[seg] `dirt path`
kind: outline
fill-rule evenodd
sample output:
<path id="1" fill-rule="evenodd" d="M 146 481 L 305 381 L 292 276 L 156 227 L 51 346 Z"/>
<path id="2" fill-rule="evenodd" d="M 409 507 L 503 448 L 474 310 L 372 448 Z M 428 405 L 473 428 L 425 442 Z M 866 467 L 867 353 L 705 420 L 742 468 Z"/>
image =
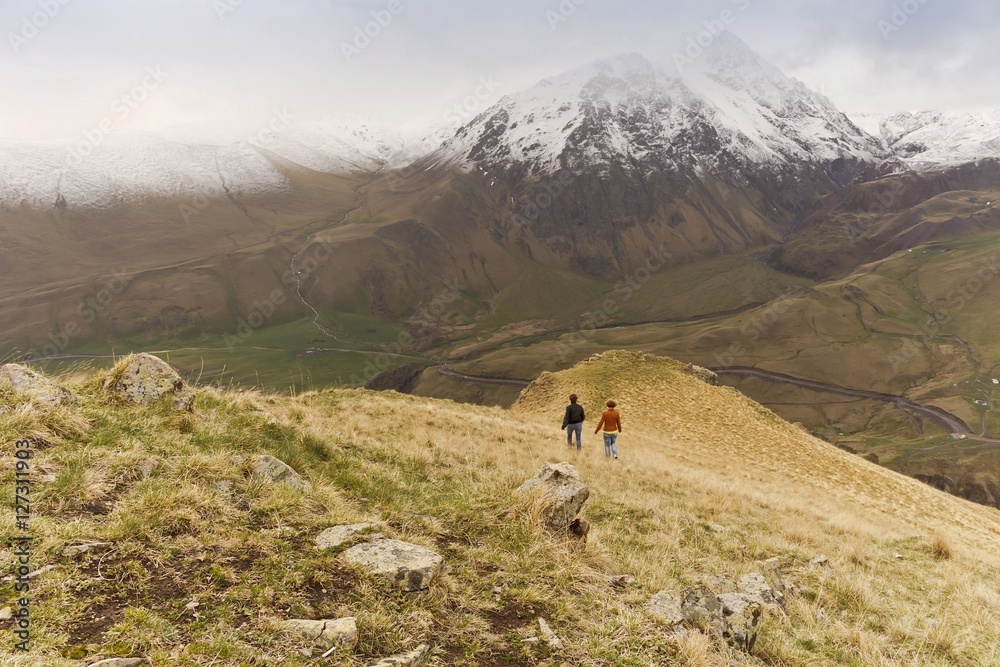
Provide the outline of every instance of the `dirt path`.
<path id="1" fill-rule="evenodd" d="M 530 380 L 503 378 L 488 376 L 476 376 L 459 373 L 450 369 L 447 365 L 437 368 L 440 374 L 460 380 L 470 382 L 486 384 L 496 384 L 523 387 L 528 386 L 531 382 Z"/>

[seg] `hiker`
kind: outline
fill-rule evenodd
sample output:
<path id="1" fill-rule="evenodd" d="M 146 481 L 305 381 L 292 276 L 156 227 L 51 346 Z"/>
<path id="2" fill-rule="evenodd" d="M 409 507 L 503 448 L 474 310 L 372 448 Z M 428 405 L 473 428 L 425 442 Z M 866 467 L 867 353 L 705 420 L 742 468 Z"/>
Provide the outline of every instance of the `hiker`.
<path id="1" fill-rule="evenodd" d="M 581 442 L 582 426 L 585 419 L 585 415 L 583 407 L 577 403 L 578 398 L 575 393 L 569 396 L 570 403 L 566 408 L 562 426 L 562 429 L 567 431 L 567 444 L 572 447 L 572 438 L 575 431 L 576 436 L 576 447 L 579 452 L 582 447 Z"/>
<path id="2" fill-rule="evenodd" d="M 606 457 L 614 456 L 614 459 L 618 459 L 618 453 L 616 443 L 617 436 L 622 432 L 620 413 L 615 409 L 617 403 L 613 400 L 608 400 L 606 404 L 608 409 L 604 411 L 595 431 L 595 435 L 603 428 L 603 434 Z"/>

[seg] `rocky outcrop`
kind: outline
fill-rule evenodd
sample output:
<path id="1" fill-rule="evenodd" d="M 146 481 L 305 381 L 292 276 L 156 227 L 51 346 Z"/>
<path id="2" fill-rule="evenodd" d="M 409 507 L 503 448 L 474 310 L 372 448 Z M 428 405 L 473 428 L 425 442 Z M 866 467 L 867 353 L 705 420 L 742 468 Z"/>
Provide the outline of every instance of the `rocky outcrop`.
<path id="1" fill-rule="evenodd" d="M 43 375 L 23 365 L 10 363 L 0 366 L 0 383 L 11 385 L 15 391 L 25 394 L 35 401 L 51 405 L 71 405 L 77 403 L 77 398 L 73 392 L 57 384 Z"/>
<path id="2" fill-rule="evenodd" d="M 553 464 L 549 462 L 543 466 L 537 476 L 527 481 L 517 489 L 517 493 L 539 492 L 545 503 L 544 514 L 547 526 L 562 533 L 568 531 L 570 525 L 588 498 L 590 493 L 588 488 L 583 484 L 575 467 L 567 462 Z"/>
<path id="3" fill-rule="evenodd" d="M 308 620 L 294 619 L 282 621 L 280 626 L 288 633 L 296 635 L 306 640 L 311 648 L 317 648 L 324 651 L 335 648 L 353 649 L 358 644 L 358 632 L 355 617 L 350 617 L 332 620 Z"/>
<path id="4" fill-rule="evenodd" d="M 104 384 L 106 388 L 133 403 L 145 404 L 152 403 L 169 398 L 175 409 L 189 411 L 193 409 L 194 394 L 174 369 L 169 364 L 154 356 L 144 353 L 138 353 L 125 358 Z"/>
<path id="5" fill-rule="evenodd" d="M 718 375 L 714 372 L 706 368 L 692 364 L 685 364 L 684 369 L 687 373 L 712 386 L 717 386 L 718 382 Z"/>
<path id="6" fill-rule="evenodd" d="M 709 584 L 691 587 L 679 592 L 667 590 L 658 592 L 647 601 L 646 610 L 674 632 L 682 632 L 692 629 L 698 630 L 733 648 L 747 652 L 751 651 L 756 641 L 764 609 L 769 607 L 778 610 L 784 609 L 784 583 L 780 590 L 769 582 L 774 576 L 778 576 L 776 563 L 767 560 L 764 573 L 748 573 L 736 579 L 729 575 L 717 575 L 708 578 Z"/>
<path id="7" fill-rule="evenodd" d="M 427 589 L 432 581 L 440 571 L 443 561 L 442 556 L 424 547 L 394 539 L 378 539 L 353 546 L 342 554 L 344 560 L 358 566 L 369 573 L 386 577 L 404 592 L 412 592 Z"/>

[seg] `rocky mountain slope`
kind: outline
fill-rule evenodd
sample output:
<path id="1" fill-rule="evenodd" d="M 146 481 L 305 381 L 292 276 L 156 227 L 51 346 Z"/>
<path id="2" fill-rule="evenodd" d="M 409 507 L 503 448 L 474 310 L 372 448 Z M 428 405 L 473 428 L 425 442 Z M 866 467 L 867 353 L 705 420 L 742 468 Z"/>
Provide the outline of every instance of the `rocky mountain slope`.
<path id="1" fill-rule="evenodd" d="M 1000 526 L 996 512 L 959 500 L 820 442 L 731 389 L 712 386 L 669 359 L 612 352 L 561 373 L 541 376 L 511 411 L 357 390 L 326 391 L 294 397 L 196 388 L 193 411 L 177 410 L 172 385 L 146 403 L 129 400 L 135 359 L 125 359 L 114 371 L 58 379 L 75 392 L 74 400 L 60 404 L 0 385 L 0 438 L 31 455 L 29 592 L 15 595 L 13 578 L 0 583 L 0 605 L 19 613 L 19 597 L 30 596 L 30 653 L 0 647 L 3 662 L 15 666 L 68 667 L 117 658 L 123 664 L 307 665 L 329 650 L 328 664 L 343 665 L 625 665 L 952 664 L 989 665 L 1000 637 L 996 571 Z M 589 433 L 582 453 L 567 449 L 557 425 L 568 390 L 577 391 L 592 418 L 606 396 L 618 399 L 624 424 L 619 461 L 608 460 Z M 560 459 L 558 490 L 569 490 L 589 527 L 586 542 L 551 526 L 551 497 L 516 491 L 523 482 Z M 5 501 L 14 503 L 14 469 L 3 470 Z M 379 563 L 402 565 L 411 576 L 391 578 Z M 23 531 L 10 522 L 0 528 L 6 545 Z"/>

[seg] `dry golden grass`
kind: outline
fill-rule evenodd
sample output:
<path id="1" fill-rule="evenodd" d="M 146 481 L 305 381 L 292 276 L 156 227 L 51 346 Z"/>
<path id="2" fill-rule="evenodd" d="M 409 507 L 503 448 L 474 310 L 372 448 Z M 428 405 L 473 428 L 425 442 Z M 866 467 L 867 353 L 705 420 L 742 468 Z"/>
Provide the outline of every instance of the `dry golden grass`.
<path id="1" fill-rule="evenodd" d="M 64 649 L 81 643 L 79 626 L 99 599 L 117 603 L 88 655 L 139 654 L 155 665 L 312 665 L 273 625 L 278 618 L 357 615 L 362 640 L 353 654 L 337 656 L 328 663 L 354 667 L 429 639 L 439 646 L 429 665 L 495 665 L 726 665 L 726 655 L 700 634 L 671 639 L 642 606 L 654 591 L 696 584 L 715 574 L 753 572 L 765 558 L 781 557 L 788 565 L 786 578 L 797 587 L 784 614 L 768 614 L 753 658 L 735 657 L 736 664 L 803 665 L 997 665 L 1000 642 L 1000 513 L 943 494 L 816 440 L 730 389 L 706 386 L 673 361 L 609 352 L 600 359 L 537 381 L 510 412 L 387 393 L 341 390 L 284 398 L 258 393 L 200 393 L 196 414 L 181 417 L 162 407 L 136 408 L 102 404 L 100 395 L 84 394 L 79 411 L 90 427 L 39 453 L 37 464 L 58 472 L 56 482 L 40 499 L 38 564 L 53 562 L 58 570 L 38 583 L 36 657 L 27 661 L 1 652 L 2 665 L 79 665 Z M 357 521 L 375 521 L 384 533 L 441 550 L 449 567 L 426 594 L 403 597 L 309 546 L 322 527 Z M 535 500 L 511 492 L 546 461 L 571 461 L 592 490 L 584 512 L 592 527 L 587 547 L 546 533 Z M 605 399 L 618 400 L 624 423 L 618 462 L 605 459 L 599 438 L 587 430 L 583 453 L 567 447 L 558 426 L 569 391 L 579 394 L 593 423 Z M 316 489 L 307 495 L 247 478 L 232 453 L 271 452 L 309 477 Z M 97 557 L 71 560 L 59 555 L 64 545 L 90 539 L 112 541 L 116 550 L 101 563 L 103 579 L 95 579 Z M 524 645 L 539 615 L 548 619 L 567 646 L 558 656 Z M 27 422 L 3 414 L 0 432 L 6 442 Z M 621 590 L 608 584 L 610 576 L 634 575 L 637 584 Z M 145 458 L 158 462 L 148 479 L 135 473 Z M 818 570 L 807 563 L 821 553 L 832 566 Z M 189 600 L 198 600 L 200 619 L 184 609 Z M 106 514 L 87 514 L 94 501 L 106 505 Z M 0 539 L 8 538 L 12 528 L 0 524 Z"/>

